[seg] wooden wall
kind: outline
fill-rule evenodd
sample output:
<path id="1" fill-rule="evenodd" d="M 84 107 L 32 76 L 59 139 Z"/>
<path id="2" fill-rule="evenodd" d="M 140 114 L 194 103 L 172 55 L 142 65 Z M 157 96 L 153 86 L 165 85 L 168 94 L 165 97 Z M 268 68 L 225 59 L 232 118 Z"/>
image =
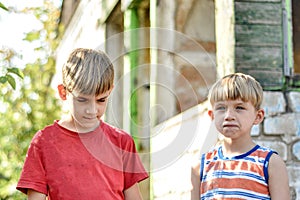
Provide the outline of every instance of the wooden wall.
<path id="1" fill-rule="evenodd" d="M 247 0 L 234 0 L 235 24 L 235 71 L 247 73 L 253 76 L 262 84 L 265 89 L 279 89 L 283 87 L 284 80 L 283 69 L 283 40 L 282 17 L 282 4 L 281 0 Z"/>

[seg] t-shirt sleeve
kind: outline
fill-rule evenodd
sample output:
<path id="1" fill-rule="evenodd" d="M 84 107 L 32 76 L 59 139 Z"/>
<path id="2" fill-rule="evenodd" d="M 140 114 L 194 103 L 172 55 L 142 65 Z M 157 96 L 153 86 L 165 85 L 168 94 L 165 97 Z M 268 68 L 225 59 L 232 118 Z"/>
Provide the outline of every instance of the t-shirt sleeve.
<path id="1" fill-rule="evenodd" d="M 124 189 L 127 189 L 134 185 L 134 184 L 139 182 L 147 178 L 148 178 L 148 174 L 146 171 L 136 150 L 134 140 L 129 136 L 127 139 L 126 143 L 125 150 L 123 153 L 124 179 Z"/>
<path id="2" fill-rule="evenodd" d="M 42 160 L 42 153 L 40 148 L 39 147 L 39 143 L 41 136 L 41 132 L 38 132 L 34 137 L 32 140 L 27 152 L 26 158 L 24 164 L 19 181 L 18 182 L 16 189 L 26 194 L 27 194 L 28 189 L 32 189 L 36 191 L 40 192 L 44 194 L 47 194 L 47 184 L 45 175 L 45 171 Z"/>

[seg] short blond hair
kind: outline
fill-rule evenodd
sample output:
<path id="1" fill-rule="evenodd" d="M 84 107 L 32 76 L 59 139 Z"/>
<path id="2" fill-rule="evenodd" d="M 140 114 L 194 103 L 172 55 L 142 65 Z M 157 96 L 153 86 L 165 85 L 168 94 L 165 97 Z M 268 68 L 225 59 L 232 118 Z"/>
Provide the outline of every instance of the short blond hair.
<path id="1" fill-rule="evenodd" d="M 113 86 L 114 75 L 114 71 L 113 66 L 108 56 L 103 52 L 99 50 L 87 49 L 82 48 L 78 48 L 73 50 L 69 56 L 67 61 L 62 69 L 62 78 L 64 87 L 70 92 L 76 91 L 81 94 L 93 95 L 97 95 L 102 94 L 110 90 Z"/>
<path id="2" fill-rule="evenodd" d="M 236 73 L 228 75 L 225 76 L 214 84 L 211 88 L 209 94 L 209 100 L 212 106 L 216 102 L 221 101 L 241 99 L 242 101 L 246 102 L 250 101 L 256 109 L 260 109 L 263 97 L 263 90 L 259 82 L 255 80 L 252 76 L 241 73 Z"/>

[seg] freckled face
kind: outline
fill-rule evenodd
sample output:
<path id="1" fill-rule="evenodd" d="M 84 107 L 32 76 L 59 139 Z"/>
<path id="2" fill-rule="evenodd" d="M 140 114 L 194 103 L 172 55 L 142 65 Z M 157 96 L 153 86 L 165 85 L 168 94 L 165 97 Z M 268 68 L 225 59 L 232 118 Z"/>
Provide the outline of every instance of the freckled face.
<path id="1" fill-rule="evenodd" d="M 215 124 L 217 129 L 220 133 L 226 137 L 234 139 L 246 134 L 250 136 L 250 132 L 253 125 L 258 124 L 262 121 L 264 115 L 263 110 L 256 110 L 254 106 L 253 106 L 251 102 L 245 102 L 239 99 L 234 100 L 222 101 L 214 103 L 213 110 L 209 113 L 211 117 L 215 120 Z"/>
<path id="2" fill-rule="evenodd" d="M 76 129 L 80 132 L 88 132 L 93 130 L 99 126 L 99 121 L 105 112 L 107 105 L 107 100 L 109 96 L 110 92 L 111 91 L 108 91 L 104 93 L 97 96 L 89 95 L 76 94 L 75 92 L 71 93 L 68 93 L 67 97 L 69 106 L 69 110 L 71 115 L 71 117 Z"/>

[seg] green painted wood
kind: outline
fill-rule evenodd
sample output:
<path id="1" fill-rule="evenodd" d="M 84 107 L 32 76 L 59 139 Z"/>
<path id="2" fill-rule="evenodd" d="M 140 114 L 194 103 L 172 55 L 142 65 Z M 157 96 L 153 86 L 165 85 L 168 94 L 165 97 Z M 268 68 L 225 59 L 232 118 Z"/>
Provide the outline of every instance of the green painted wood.
<path id="1" fill-rule="evenodd" d="M 235 0 L 235 2 L 253 2 L 268 3 L 272 2 L 275 3 L 281 3 L 281 0 Z"/>
<path id="2" fill-rule="evenodd" d="M 235 27 L 236 43 L 237 46 L 245 45 L 258 46 L 278 46 L 278 47 L 282 46 L 282 27 L 278 25 L 236 25 Z"/>
<path id="3" fill-rule="evenodd" d="M 271 69 L 269 70 L 277 69 L 282 70 L 283 65 L 282 50 L 280 47 L 250 47 L 244 46 L 246 47 L 236 47 L 235 56 L 235 63 L 237 68 L 240 69 L 246 69 L 253 68 L 262 70 L 266 70 Z"/>
<path id="4" fill-rule="evenodd" d="M 281 25 L 282 21 L 282 8 L 281 3 L 269 3 L 249 2 L 236 2 L 235 5 L 235 23 L 238 24 L 264 24 Z"/>
<path id="5" fill-rule="evenodd" d="M 267 47 L 236 47 L 235 63 L 236 71 L 241 72 L 252 75 L 254 77 L 261 83 L 265 90 L 278 90 L 283 88 L 284 82 L 283 75 L 282 52 L 281 48 Z"/>
<path id="6" fill-rule="evenodd" d="M 265 91 L 266 90 L 281 90 L 284 86 L 284 80 L 282 74 L 282 70 L 279 69 L 275 70 L 269 70 L 271 69 L 263 70 L 256 70 L 255 68 L 245 69 L 242 70 L 237 68 L 236 71 L 248 74 L 252 76 L 261 84 Z"/>
<path id="7" fill-rule="evenodd" d="M 265 90 L 281 90 L 284 88 L 283 59 L 283 29 L 282 18 L 283 14 L 282 9 L 282 4 L 281 0 L 236 0 L 234 6 L 235 4 L 235 69 L 237 72 L 241 72 L 249 74 L 256 78 L 261 83 Z"/>

